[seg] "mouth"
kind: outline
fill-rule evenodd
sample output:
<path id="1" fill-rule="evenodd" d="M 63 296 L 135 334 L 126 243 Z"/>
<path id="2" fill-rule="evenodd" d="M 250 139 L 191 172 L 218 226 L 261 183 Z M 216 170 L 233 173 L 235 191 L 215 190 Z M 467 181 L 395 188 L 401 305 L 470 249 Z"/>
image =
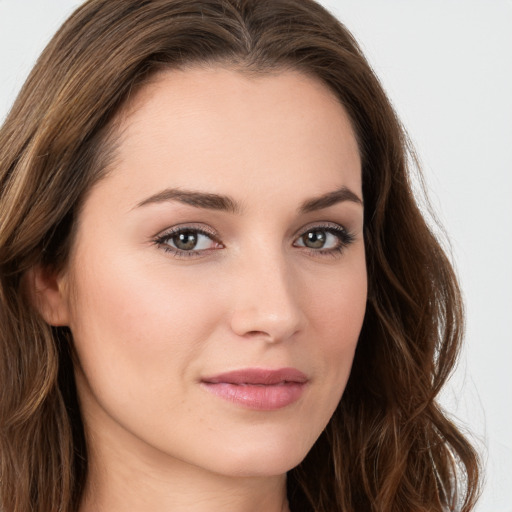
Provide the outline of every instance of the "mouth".
<path id="1" fill-rule="evenodd" d="M 208 391 L 221 398 L 241 407 L 256 410 L 268 411 L 280 409 L 290 405 L 300 399 L 308 383 L 308 378 L 305 374 L 294 368 L 269 369 L 247 368 L 204 378 L 201 381 L 202 386 Z"/>

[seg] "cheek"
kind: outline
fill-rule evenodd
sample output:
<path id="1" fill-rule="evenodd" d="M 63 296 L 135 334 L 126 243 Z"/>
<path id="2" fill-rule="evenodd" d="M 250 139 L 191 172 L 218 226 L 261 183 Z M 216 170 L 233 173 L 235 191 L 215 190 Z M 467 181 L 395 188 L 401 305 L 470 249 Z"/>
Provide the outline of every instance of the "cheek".
<path id="1" fill-rule="evenodd" d="M 219 313 L 208 295 L 209 283 L 199 279 L 190 279 L 186 272 L 169 272 L 170 264 L 158 266 L 128 258 L 89 254 L 82 265 L 76 265 L 80 269 L 76 279 L 76 296 L 72 310 L 72 329 L 80 362 L 92 385 L 108 387 L 114 383 L 135 391 L 142 381 L 146 389 L 156 390 L 168 381 L 181 375 L 202 350 L 204 341 L 210 333 L 218 318 Z"/>
<path id="2" fill-rule="evenodd" d="M 306 284 L 305 289 L 310 290 L 306 307 L 316 331 L 320 333 L 319 340 L 325 340 L 324 349 L 331 351 L 344 351 L 347 345 L 355 347 L 361 329 L 366 308 L 367 292 L 367 276 L 364 252 L 358 251 L 345 266 L 340 266 L 339 272 L 324 276 L 316 276 L 315 280 Z"/>
<path id="3" fill-rule="evenodd" d="M 346 264 L 339 267 L 338 271 L 329 275 L 316 275 L 314 280 L 304 283 L 304 290 L 308 290 L 307 299 L 303 303 L 309 319 L 310 330 L 308 338 L 305 342 L 312 353 L 311 361 L 316 361 L 315 373 L 322 378 L 324 387 L 323 394 L 318 406 L 332 414 L 343 392 L 350 373 L 354 355 L 365 315 L 367 296 L 367 275 L 363 246 Z"/>

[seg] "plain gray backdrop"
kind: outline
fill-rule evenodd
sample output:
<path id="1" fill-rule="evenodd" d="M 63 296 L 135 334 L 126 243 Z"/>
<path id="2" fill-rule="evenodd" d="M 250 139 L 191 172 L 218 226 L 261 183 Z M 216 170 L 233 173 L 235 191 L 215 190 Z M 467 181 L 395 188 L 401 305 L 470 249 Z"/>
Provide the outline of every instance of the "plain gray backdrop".
<path id="1" fill-rule="evenodd" d="M 422 162 L 432 204 L 448 235 L 450 252 L 460 277 L 467 308 L 467 327 L 466 346 L 458 367 L 442 398 L 443 403 L 457 421 L 467 426 L 486 461 L 486 486 L 477 512 L 512 512 L 512 337 L 511 330 L 512 304 L 512 274 L 510 260 L 512 246 L 512 0 L 322 0 L 324 4 L 354 33 L 382 82 L 416 146 Z M 4 117 L 40 51 L 64 20 L 81 2 L 76 0 L 0 0 L 0 122 Z"/>

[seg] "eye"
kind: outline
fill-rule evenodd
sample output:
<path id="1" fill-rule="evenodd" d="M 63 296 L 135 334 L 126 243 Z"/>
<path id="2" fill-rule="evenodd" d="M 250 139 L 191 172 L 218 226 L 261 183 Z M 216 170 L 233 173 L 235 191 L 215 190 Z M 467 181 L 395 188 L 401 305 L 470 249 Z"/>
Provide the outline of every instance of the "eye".
<path id="1" fill-rule="evenodd" d="M 180 250 L 188 251 L 193 250 L 202 250 L 207 249 L 212 241 L 208 236 L 197 231 L 193 231 L 189 230 L 180 232 L 170 237 L 168 241 L 169 244 Z"/>
<path id="2" fill-rule="evenodd" d="M 346 229 L 338 225 L 330 225 L 326 226 L 316 226 L 307 230 L 294 242 L 294 246 L 298 247 L 302 247 L 321 254 L 325 253 L 329 254 L 342 252 L 349 244 L 353 242 L 354 238 Z"/>
<path id="3" fill-rule="evenodd" d="M 221 243 L 215 239 L 215 235 L 206 231 L 207 230 L 191 227 L 178 227 L 170 230 L 159 236 L 155 239 L 155 243 L 163 248 L 167 252 L 173 253 L 177 257 L 196 256 L 203 252 L 214 249 L 218 249 L 223 247 Z"/>

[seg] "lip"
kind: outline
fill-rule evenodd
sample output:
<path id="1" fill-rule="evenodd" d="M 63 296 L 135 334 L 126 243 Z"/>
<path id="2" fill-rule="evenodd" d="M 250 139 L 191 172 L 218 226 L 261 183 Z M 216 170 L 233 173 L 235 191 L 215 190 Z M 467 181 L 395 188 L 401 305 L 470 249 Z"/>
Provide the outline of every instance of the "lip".
<path id="1" fill-rule="evenodd" d="M 200 379 L 201 383 L 206 390 L 219 397 L 245 408 L 266 411 L 281 409 L 297 401 L 301 397 L 308 382 L 307 375 L 294 368 L 267 369 L 257 368 L 245 368 Z"/>

